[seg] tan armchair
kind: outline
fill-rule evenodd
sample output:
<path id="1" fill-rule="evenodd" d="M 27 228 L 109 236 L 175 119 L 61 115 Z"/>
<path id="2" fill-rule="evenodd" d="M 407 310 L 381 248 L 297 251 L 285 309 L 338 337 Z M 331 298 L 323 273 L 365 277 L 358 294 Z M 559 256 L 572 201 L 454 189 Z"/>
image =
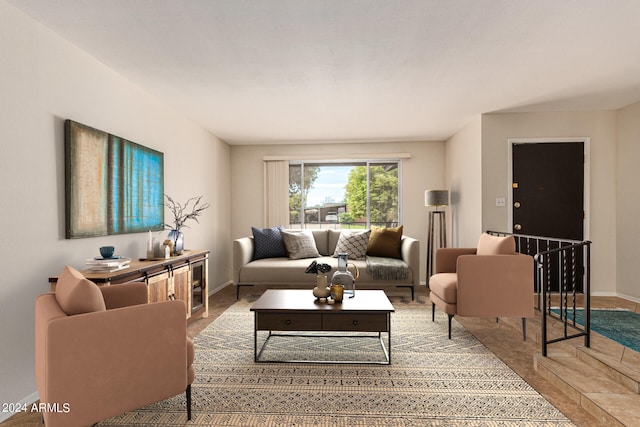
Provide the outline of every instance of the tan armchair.
<path id="1" fill-rule="evenodd" d="M 484 233 L 480 238 L 477 248 L 441 248 L 436 252 L 435 273 L 429 279 L 430 297 L 432 304 L 432 321 L 435 321 L 435 310 L 436 306 L 448 315 L 448 333 L 451 340 L 451 323 L 454 315 L 466 317 L 522 317 L 523 337 L 526 341 L 526 319 L 534 316 L 534 281 L 533 260 L 531 256 L 515 253 L 515 241 L 512 236 L 498 237 Z"/>
<path id="2" fill-rule="evenodd" d="M 66 266 L 58 280 L 55 292 L 38 296 L 35 305 L 35 373 L 40 400 L 56 410 L 43 411 L 43 420 L 47 427 L 87 426 L 112 417 L 185 392 L 187 407 L 187 418 L 191 419 L 191 384 L 195 376 L 192 365 L 194 357 L 193 342 L 187 336 L 185 305 L 181 300 L 147 304 L 147 291 L 145 283 L 136 283 L 98 287 L 72 268 Z"/>

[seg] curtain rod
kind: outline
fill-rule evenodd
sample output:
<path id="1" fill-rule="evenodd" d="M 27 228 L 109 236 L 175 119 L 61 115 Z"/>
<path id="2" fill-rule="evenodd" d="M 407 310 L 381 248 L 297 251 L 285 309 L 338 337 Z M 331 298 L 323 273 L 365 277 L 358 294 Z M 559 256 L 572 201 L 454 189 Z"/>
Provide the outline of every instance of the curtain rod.
<path id="1" fill-rule="evenodd" d="M 373 159 L 410 159 L 413 154 L 406 152 L 400 153 L 356 153 L 340 154 L 336 153 L 326 154 L 286 155 L 271 155 L 263 156 L 263 161 L 302 160 L 300 161 L 309 160 L 350 160 Z"/>

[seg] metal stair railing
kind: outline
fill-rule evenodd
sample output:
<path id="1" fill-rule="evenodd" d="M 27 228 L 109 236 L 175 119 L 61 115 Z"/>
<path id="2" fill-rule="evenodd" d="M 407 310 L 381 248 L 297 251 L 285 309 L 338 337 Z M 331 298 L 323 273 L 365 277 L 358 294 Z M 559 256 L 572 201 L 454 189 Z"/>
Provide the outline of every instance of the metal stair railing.
<path id="1" fill-rule="evenodd" d="M 533 256 L 535 261 L 534 274 L 534 291 L 537 296 L 536 309 L 542 313 L 542 355 L 546 357 L 548 344 L 584 336 L 584 347 L 590 347 L 590 252 L 591 242 L 508 233 L 504 232 L 488 231 L 489 234 L 501 236 L 511 235 L 516 239 L 516 252 Z M 562 332 L 560 337 L 549 337 L 548 318 L 561 320 L 562 326 Z M 579 310 L 583 310 L 583 326 L 577 322 L 577 314 Z"/>

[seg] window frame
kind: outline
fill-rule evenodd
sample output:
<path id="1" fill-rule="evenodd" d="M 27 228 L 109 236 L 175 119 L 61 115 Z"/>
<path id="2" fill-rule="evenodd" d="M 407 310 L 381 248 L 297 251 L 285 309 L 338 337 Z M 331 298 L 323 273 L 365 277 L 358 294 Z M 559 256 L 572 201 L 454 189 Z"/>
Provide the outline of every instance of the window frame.
<path id="1" fill-rule="evenodd" d="M 374 159 L 363 159 L 333 160 L 329 159 L 325 160 L 321 159 L 315 160 L 289 160 L 289 171 L 292 166 L 300 166 L 301 186 L 301 190 L 304 194 L 304 171 L 305 165 L 321 166 L 337 166 L 341 165 L 348 166 L 366 166 L 366 171 L 367 175 L 366 182 L 366 216 L 367 220 L 365 225 L 366 229 L 371 227 L 371 196 L 370 191 L 371 171 L 371 167 L 376 165 L 394 163 L 397 165 L 397 175 L 398 179 L 397 190 L 397 210 L 398 216 L 397 221 L 397 225 L 402 224 L 402 193 L 402 158 L 376 158 Z M 301 197 L 299 216 L 301 220 L 295 225 L 299 225 L 301 229 L 306 229 L 309 223 L 305 221 L 305 215 L 306 197 Z M 325 224 L 329 227 L 342 228 L 342 223 L 338 222 L 330 224 Z M 319 222 L 321 229 L 324 222 Z M 290 201 L 291 195 L 288 195 Z M 293 225 L 289 223 L 290 228 Z"/>

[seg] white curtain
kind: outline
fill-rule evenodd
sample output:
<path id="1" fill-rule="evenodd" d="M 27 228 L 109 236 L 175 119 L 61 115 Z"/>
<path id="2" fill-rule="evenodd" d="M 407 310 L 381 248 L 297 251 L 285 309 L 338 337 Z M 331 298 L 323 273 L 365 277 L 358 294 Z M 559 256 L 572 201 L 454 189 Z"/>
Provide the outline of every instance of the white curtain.
<path id="1" fill-rule="evenodd" d="M 265 187 L 264 211 L 265 215 L 264 221 L 266 227 L 274 227 L 282 224 L 286 229 L 289 225 L 289 162 L 285 160 L 264 161 Z"/>

